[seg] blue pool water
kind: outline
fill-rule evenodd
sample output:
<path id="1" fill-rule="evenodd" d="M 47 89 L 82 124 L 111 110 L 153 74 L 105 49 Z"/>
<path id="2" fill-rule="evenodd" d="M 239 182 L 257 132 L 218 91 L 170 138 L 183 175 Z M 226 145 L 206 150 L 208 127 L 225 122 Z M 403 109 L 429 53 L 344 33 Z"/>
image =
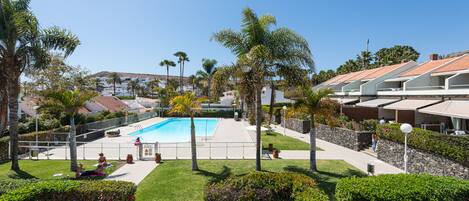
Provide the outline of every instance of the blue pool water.
<path id="1" fill-rule="evenodd" d="M 185 142 L 190 141 L 190 118 L 172 118 L 142 129 L 141 129 L 130 134 L 136 138 L 139 136 L 142 142 Z M 213 135 L 218 123 L 218 119 L 206 118 L 195 118 L 194 121 L 196 132 L 196 136 L 211 136 Z"/>

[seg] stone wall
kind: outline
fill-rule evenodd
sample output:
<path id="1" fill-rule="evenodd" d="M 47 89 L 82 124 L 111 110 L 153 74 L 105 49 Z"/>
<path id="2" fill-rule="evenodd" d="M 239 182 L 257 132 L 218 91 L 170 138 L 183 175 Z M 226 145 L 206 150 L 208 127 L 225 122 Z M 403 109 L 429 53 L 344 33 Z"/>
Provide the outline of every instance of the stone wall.
<path id="1" fill-rule="evenodd" d="M 310 130 L 311 126 L 311 122 L 308 120 L 304 120 L 293 118 L 287 118 L 285 121 L 286 121 L 286 125 L 283 118 L 281 120 L 281 124 L 282 126 L 286 126 L 286 128 L 302 133 L 308 133 Z"/>
<path id="2" fill-rule="evenodd" d="M 367 148 L 371 145 L 371 132 L 355 131 L 343 128 L 332 128 L 328 126 L 319 124 L 317 127 L 317 138 L 351 149 L 357 151 Z"/>
<path id="3" fill-rule="evenodd" d="M 408 164 L 407 168 L 409 173 L 426 173 L 434 175 L 445 176 L 452 176 L 461 178 L 465 179 L 469 179 L 469 167 L 465 167 L 458 163 L 440 156 L 416 149 L 408 147 Z M 380 139 L 378 146 L 378 159 L 382 160 L 399 168 L 404 170 L 404 145 L 400 143 L 393 142 L 385 139 Z"/>

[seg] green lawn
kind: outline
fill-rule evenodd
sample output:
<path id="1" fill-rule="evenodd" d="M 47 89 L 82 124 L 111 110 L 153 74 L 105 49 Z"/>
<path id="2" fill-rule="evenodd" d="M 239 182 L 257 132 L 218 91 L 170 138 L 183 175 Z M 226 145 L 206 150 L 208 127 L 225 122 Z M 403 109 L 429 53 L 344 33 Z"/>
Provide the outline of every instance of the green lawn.
<path id="1" fill-rule="evenodd" d="M 281 150 L 309 150 L 310 147 L 308 143 L 302 141 L 288 136 L 285 136 L 277 132 L 272 132 L 270 133 L 266 132 L 262 132 L 262 138 L 261 136 L 263 149 L 268 149 L 268 144 L 273 144 L 274 148 Z M 321 149 L 317 146 L 316 150 L 320 151 Z"/>
<path id="2" fill-rule="evenodd" d="M 8 178 L 12 178 L 19 179 L 17 178 L 28 179 L 34 178 L 43 179 L 52 179 L 71 178 L 75 178 L 75 173 L 70 171 L 70 160 L 20 160 L 19 162 L 21 170 L 22 171 L 16 172 L 10 170 L 11 163 L 9 162 L 0 164 L 0 179 Z M 93 165 L 97 163 L 97 161 L 91 160 L 87 160 L 78 162 L 83 164 L 85 170 L 90 170 L 97 168 Z M 106 174 L 110 174 L 123 164 L 123 162 L 109 161 L 113 166 L 105 169 Z M 52 175 L 61 173 L 64 176 L 55 177 Z"/>
<path id="3" fill-rule="evenodd" d="M 207 182 L 220 180 L 232 175 L 237 175 L 244 174 L 255 169 L 255 160 L 199 160 L 199 165 L 200 171 L 191 172 L 191 160 L 177 160 L 175 161 L 166 161 L 154 170 L 139 184 L 136 196 L 137 200 L 147 201 L 154 200 L 176 200 L 180 201 L 189 200 L 203 200 L 203 191 Z M 275 172 L 286 171 L 296 172 L 308 175 L 313 178 L 319 183 L 319 187 L 329 194 L 332 199 L 335 190 L 335 186 L 339 178 L 357 175 L 363 177 L 364 173 L 343 161 L 339 160 L 318 160 L 318 166 L 319 172 L 312 174 L 307 171 L 309 164 L 309 160 L 266 160 L 261 162 L 263 170 Z"/>

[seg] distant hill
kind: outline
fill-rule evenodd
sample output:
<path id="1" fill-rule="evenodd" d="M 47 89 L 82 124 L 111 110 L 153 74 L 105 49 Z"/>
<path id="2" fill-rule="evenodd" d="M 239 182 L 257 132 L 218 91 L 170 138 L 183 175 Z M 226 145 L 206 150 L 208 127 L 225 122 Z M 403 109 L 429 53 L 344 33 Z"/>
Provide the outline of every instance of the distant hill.
<path id="1" fill-rule="evenodd" d="M 151 74 L 139 73 L 118 72 L 107 71 L 103 71 L 90 75 L 90 77 L 107 77 L 112 73 L 116 73 L 121 77 L 133 78 L 137 78 L 141 79 L 146 78 L 162 80 L 166 79 L 166 75 Z M 171 75 L 168 77 L 171 79 L 179 79 L 179 76 L 175 76 Z M 183 77 L 184 80 L 188 79 L 188 77 Z"/>

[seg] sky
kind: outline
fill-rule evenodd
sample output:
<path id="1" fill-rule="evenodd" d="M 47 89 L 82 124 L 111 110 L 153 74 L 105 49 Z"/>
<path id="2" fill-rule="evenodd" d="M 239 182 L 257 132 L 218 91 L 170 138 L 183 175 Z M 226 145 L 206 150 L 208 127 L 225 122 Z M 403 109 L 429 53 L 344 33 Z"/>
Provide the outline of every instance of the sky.
<path id="1" fill-rule="evenodd" d="M 358 53 L 365 49 L 366 39 L 370 40 L 370 51 L 374 52 L 382 48 L 397 45 L 410 45 L 421 53 L 419 61 L 426 61 L 431 53 L 446 54 L 458 51 L 469 50 L 469 1 L 465 0 L 436 1 L 432 0 L 421 1 L 415 0 L 325 0 L 321 1 L 303 0 L 136 0 L 32 0 L 31 8 L 38 18 L 42 27 L 59 26 L 70 30 L 80 38 L 81 44 L 67 60 L 69 64 L 86 68 L 92 72 L 107 71 L 166 74 L 165 68 L 159 67 L 158 63 L 164 59 L 177 60 L 173 55 L 176 51 L 185 51 L 191 60 L 186 65 L 185 77 L 201 69 L 201 58 L 217 59 L 218 65 L 229 64 L 235 61 L 234 55 L 218 43 L 210 40 L 213 33 L 228 28 L 239 31 L 241 24 L 241 13 L 244 8 L 251 7 L 258 15 L 271 14 L 277 18 L 277 27 L 288 27 L 304 37 L 309 43 L 316 65 L 317 71 L 325 69 L 335 69 L 349 59 L 355 58 Z M 174 67 L 169 74 L 178 75 L 178 71 Z"/>

